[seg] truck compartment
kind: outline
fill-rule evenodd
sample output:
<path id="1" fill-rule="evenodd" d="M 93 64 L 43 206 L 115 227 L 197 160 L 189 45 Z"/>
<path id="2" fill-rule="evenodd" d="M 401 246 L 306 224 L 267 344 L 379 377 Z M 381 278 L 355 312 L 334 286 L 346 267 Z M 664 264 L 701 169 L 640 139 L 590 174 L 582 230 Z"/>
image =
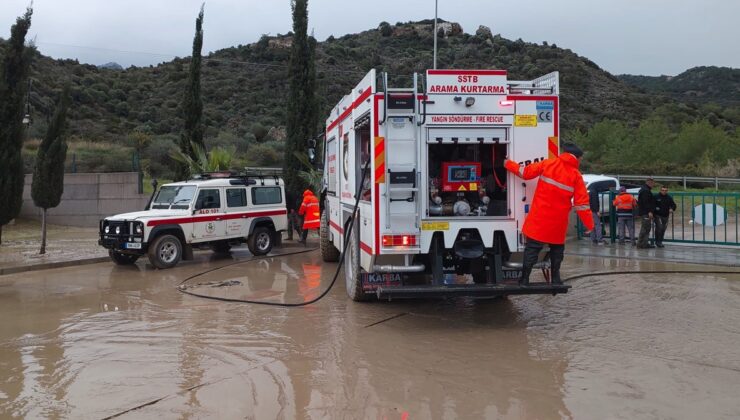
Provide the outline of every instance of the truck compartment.
<path id="1" fill-rule="evenodd" d="M 455 143 L 433 143 L 428 145 L 428 168 L 429 178 L 427 184 L 429 201 L 427 214 L 431 217 L 465 217 L 508 216 L 507 174 L 504 165 L 508 144 L 482 143 L 459 144 Z"/>

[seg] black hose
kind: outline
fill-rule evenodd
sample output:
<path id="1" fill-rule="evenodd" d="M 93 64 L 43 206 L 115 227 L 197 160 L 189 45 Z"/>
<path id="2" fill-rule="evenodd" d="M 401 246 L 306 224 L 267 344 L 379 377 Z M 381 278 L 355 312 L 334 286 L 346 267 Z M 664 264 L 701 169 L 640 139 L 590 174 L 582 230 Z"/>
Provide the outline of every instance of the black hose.
<path id="1" fill-rule="evenodd" d="M 588 273 L 572 276 L 565 279 L 562 281 L 567 282 L 583 278 L 598 276 L 620 275 L 639 274 L 735 274 L 740 275 L 740 271 L 713 271 L 679 270 L 637 270 L 635 271 L 621 271 L 599 272 Z"/>
<path id="2" fill-rule="evenodd" d="M 363 170 L 360 184 L 360 191 L 358 191 L 353 210 L 348 220 L 348 226 L 345 232 L 344 245 L 340 254 L 338 264 L 334 275 L 327 289 L 315 298 L 308 301 L 296 303 L 290 303 L 274 302 L 229 298 L 203 295 L 188 291 L 183 285 L 186 282 L 202 275 L 231 266 L 257 260 L 264 259 L 269 257 L 256 258 L 246 261 L 235 262 L 227 265 L 211 269 L 191 276 L 185 279 L 179 284 L 177 288 L 180 292 L 193 296 L 220 301 L 244 303 L 272 306 L 287 307 L 295 307 L 306 306 L 317 302 L 326 296 L 331 290 L 335 284 L 343 264 L 345 254 L 354 224 L 366 175 L 368 171 L 366 166 Z M 283 254 L 283 256 L 299 254 L 316 250 L 316 248 L 312 249 Z"/>

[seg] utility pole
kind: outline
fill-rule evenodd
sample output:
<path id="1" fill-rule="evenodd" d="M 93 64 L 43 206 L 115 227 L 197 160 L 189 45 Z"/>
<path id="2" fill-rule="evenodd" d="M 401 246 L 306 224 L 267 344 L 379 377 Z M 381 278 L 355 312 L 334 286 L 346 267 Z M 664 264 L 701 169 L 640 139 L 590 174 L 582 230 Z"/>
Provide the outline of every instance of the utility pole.
<path id="1" fill-rule="evenodd" d="M 438 13 L 438 0 L 435 0 L 435 8 L 434 31 L 434 38 L 433 65 L 433 69 L 437 69 L 437 37 L 438 29 L 437 25 Z"/>

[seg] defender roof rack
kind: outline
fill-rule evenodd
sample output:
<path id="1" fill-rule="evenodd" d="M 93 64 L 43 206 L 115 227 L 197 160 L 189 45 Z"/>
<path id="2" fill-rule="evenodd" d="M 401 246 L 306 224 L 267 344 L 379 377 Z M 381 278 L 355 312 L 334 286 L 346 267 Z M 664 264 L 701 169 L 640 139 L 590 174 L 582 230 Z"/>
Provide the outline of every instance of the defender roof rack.
<path id="1" fill-rule="evenodd" d="M 224 171 L 206 172 L 199 174 L 195 174 L 191 176 L 191 180 L 202 180 L 219 179 L 237 177 L 238 173 L 236 171 L 232 171 Z"/>
<path id="2" fill-rule="evenodd" d="M 244 173 L 241 175 L 246 179 L 244 180 L 249 180 L 251 178 L 256 178 L 260 180 L 261 185 L 264 185 L 264 179 L 267 177 L 271 177 L 275 180 L 275 185 L 280 185 L 280 178 L 283 173 L 283 168 L 267 167 L 245 167 Z"/>

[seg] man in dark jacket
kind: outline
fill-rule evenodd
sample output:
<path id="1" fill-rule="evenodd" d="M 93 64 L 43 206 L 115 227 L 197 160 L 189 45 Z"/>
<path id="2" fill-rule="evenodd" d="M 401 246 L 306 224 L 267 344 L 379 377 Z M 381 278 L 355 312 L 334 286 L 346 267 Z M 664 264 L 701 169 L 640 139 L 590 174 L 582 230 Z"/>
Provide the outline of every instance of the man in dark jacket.
<path id="1" fill-rule="evenodd" d="M 664 248 L 663 241 L 670 215 L 677 208 L 674 200 L 668 193 L 668 188 L 665 186 L 661 186 L 659 194 L 655 195 L 654 199 L 656 203 L 654 218 L 655 222 L 655 238 L 656 246 L 660 248 Z"/>
<path id="2" fill-rule="evenodd" d="M 293 191 L 286 188 L 286 207 L 288 211 L 288 219 L 287 240 L 293 240 L 293 231 L 295 231 L 300 237 L 302 233 L 300 216 L 298 215 L 297 211 L 301 203 L 302 199 L 297 196 Z"/>
<path id="3" fill-rule="evenodd" d="M 602 233 L 601 217 L 600 206 L 600 200 L 599 191 L 597 191 L 595 187 L 591 186 L 592 189 L 588 191 L 589 193 L 589 205 L 592 215 L 594 222 L 594 229 L 591 231 L 590 238 L 593 244 L 597 245 L 603 242 Z"/>
<path id="4" fill-rule="evenodd" d="M 637 243 L 637 248 L 654 248 L 654 246 L 649 244 L 648 241 L 653 222 L 655 208 L 656 206 L 655 199 L 651 191 L 655 184 L 654 180 L 652 178 L 648 178 L 643 186 L 640 190 L 638 196 L 638 201 L 639 215 L 641 219 L 641 227 Z"/>

